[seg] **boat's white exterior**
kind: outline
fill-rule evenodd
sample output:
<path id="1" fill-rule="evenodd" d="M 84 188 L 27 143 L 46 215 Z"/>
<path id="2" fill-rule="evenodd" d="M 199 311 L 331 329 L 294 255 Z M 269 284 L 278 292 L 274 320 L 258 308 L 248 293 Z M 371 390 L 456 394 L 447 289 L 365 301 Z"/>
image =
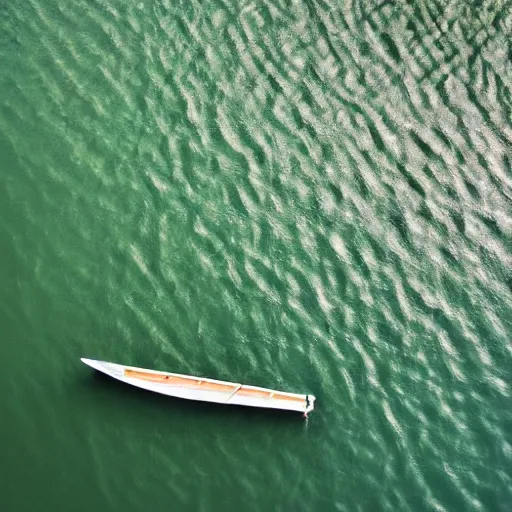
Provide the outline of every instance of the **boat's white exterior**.
<path id="1" fill-rule="evenodd" d="M 289 410 L 307 413 L 313 410 L 315 399 L 314 395 L 306 395 L 282 392 L 268 389 L 228 382 L 164 372 L 128 366 L 107 362 L 83 358 L 82 362 L 95 369 L 116 379 L 140 388 L 175 397 L 193 400 L 257 407 Z"/>

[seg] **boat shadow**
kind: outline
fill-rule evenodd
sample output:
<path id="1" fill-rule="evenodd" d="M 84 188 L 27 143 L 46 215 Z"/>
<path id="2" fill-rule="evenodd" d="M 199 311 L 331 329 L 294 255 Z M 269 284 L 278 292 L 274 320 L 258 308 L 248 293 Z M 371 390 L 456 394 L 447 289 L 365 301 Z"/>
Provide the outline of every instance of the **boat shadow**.
<path id="1" fill-rule="evenodd" d="M 300 412 L 275 409 L 269 409 L 190 400 L 164 395 L 128 385 L 113 378 L 101 372 L 95 370 L 88 380 L 95 387 L 99 388 L 103 391 L 108 390 L 116 400 L 124 402 L 137 409 L 138 412 L 162 411 L 164 407 L 166 411 L 172 408 L 173 413 L 181 416 L 196 415 L 202 416 L 201 419 L 230 416 L 241 421 L 258 421 L 276 423 L 295 424 L 304 422 L 303 416 Z M 107 399 L 104 394 L 103 400 Z"/>

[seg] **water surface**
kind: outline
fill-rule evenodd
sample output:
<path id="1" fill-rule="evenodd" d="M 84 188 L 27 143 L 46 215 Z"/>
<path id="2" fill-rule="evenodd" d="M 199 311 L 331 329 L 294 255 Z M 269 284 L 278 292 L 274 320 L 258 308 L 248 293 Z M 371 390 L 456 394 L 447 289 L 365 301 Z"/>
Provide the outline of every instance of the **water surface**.
<path id="1" fill-rule="evenodd" d="M 10 512 L 41 510 L 314 511 L 508 511 L 512 506 L 511 374 L 512 264 L 512 3 L 503 1 L 263 1 L 35 0 L 23 1 L 0 2 L 0 358 L 2 466 L 0 470 L 0 510 Z M 190 403 L 156 396 L 97 377 L 79 362 L 82 356 L 317 395 L 317 408 L 307 422 L 294 415 Z"/>

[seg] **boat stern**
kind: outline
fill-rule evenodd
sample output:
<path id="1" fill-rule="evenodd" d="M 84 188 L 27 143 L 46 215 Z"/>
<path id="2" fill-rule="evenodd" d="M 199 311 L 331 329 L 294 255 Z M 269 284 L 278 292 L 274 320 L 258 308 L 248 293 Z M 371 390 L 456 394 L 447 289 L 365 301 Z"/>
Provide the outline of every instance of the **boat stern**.
<path id="1" fill-rule="evenodd" d="M 314 410 L 314 406 L 316 399 L 317 398 L 313 395 L 306 395 L 306 409 L 304 413 L 304 414 L 306 417 L 308 413 Z"/>

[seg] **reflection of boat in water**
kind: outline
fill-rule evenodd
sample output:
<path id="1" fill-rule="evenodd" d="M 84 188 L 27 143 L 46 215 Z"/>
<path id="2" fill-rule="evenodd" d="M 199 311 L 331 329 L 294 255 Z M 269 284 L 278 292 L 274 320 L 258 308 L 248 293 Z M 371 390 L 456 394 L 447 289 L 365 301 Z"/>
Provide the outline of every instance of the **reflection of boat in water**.
<path id="1" fill-rule="evenodd" d="M 139 368 L 101 361 L 82 358 L 82 362 L 97 370 L 123 382 L 151 391 L 171 396 L 192 400 L 266 408 L 289 410 L 301 412 L 305 414 L 313 410 L 315 399 L 313 395 L 296 394 L 234 383 Z"/>

